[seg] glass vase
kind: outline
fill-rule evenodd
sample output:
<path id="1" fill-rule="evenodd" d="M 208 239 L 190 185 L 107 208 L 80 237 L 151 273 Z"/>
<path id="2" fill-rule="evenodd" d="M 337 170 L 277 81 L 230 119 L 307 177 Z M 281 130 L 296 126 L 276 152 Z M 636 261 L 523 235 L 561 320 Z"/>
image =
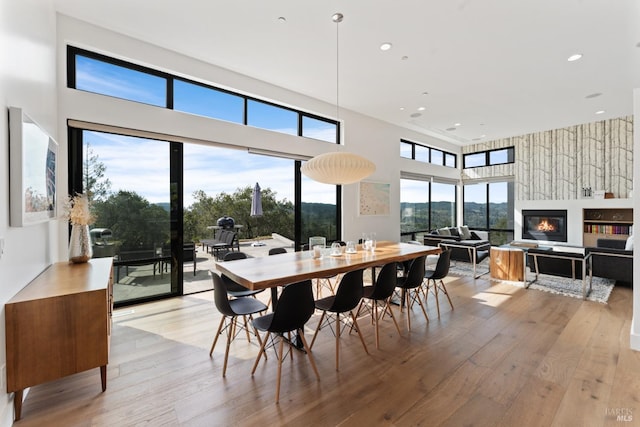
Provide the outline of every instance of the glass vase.
<path id="1" fill-rule="evenodd" d="M 89 227 L 88 225 L 73 224 L 72 226 L 69 244 L 69 260 L 74 263 L 86 263 L 92 256 L 92 247 L 90 238 Z"/>

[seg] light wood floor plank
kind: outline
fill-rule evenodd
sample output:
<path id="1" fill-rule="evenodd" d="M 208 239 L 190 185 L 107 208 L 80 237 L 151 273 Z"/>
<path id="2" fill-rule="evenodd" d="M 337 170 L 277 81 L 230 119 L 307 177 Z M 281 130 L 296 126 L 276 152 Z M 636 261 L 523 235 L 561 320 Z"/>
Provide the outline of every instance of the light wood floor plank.
<path id="1" fill-rule="evenodd" d="M 381 350 L 375 350 L 373 327 L 365 316 L 360 322 L 370 352 L 367 356 L 356 333 L 342 336 L 340 371 L 335 371 L 335 342 L 329 330 L 322 330 L 313 350 L 321 377 L 318 382 L 306 357 L 296 351 L 283 365 L 280 404 L 274 404 L 277 363 L 272 352 L 268 361 L 261 361 L 253 378 L 249 373 L 259 347 L 242 333 L 231 346 L 226 379 L 221 376 L 225 342 L 219 343 L 211 359 L 208 354 L 219 319 L 210 292 L 116 310 L 106 392 L 101 393 L 98 369 L 31 388 L 25 401 L 20 426 L 64 425 L 69 426 L 231 426 L 277 425 L 350 426 L 372 425 L 391 426 L 459 426 L 634 425 L 616 421 L 615 410 L 631 410 L 636 421 L 640 419 L 640 353 L 628 349 L 633 294 L 629 288 L 615 287 L 608 305 L 573 299 L 486 280 L 465 278 L 446 280 L 455 308 L 451 310 L 446 300 L 441 300 L 441 315 L 438 319 L 433 296 L 428 300 L 429 323 L 416 306 L 412 314 L 412 332 L 408 332 L 399 308 L 394 307 L 404 333 L 400 337 L 390 319 L 381 322 Z M 314 316 L 306 333 L 310 337 L 319 316 Z"/>

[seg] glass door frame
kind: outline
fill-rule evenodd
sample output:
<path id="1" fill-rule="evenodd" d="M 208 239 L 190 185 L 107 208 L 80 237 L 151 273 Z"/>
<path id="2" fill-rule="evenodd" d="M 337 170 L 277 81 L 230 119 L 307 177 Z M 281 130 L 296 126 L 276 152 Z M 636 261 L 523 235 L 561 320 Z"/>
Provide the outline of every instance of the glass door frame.
<path id="1" fill-rule="evenodd" d="M 169 189 L 170 193 L 170 211 L 169 216 L 170 230 L 170 292 L 146 297 L 142 297 L 130 300 L 113 302 L 115 307 L 120 307 L 183 295 L 183 247 L 183 190 L 182 185 L 183 163 L 182 143 L 166 141 L 169 145 L 170 155 Z M 84 148 L 83 134 L 86 129 L 77 128 L 69 126 L 68 131 L 68 194 L 83 193 L 83 168 Z M 105 133 L 117 134 L 129 137 L 134 136 L 123 133 L 99 131 Z M 149 140 L 158 138 L 145 138 Z"/>

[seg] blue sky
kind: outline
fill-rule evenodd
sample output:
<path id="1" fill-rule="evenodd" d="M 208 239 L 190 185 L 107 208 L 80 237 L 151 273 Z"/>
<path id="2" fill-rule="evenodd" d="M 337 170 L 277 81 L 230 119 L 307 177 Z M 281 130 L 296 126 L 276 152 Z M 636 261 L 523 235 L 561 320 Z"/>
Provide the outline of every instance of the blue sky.
<path id="1" fill-rule="evenodd" d="M 184 144 L 184 197 L 187 208 L 193 203 L 193 191 L 202 190 L 210 197 L 222 192 L 232 193 L 236 190 L 259 182 L 261 187 L 273 190 L 279 200 L 294 200 L 293 161 L 247 153 L 245 149 L 236 150 L 204 145 Z M 169 175 L 169 150 L 167 142 L 86 131 L 85 138 L 106 168 L 106 174 L 112 184 L 112 191 L 125 190 L 134 191 L 153 203 L 160 203 L 169 201 L 168 179 Z M 166 104 L 166 79 L 160 77 L 77 55 L 76 60 L 76 88 L 162 107 Z M 238 96 L 176 79 L 174 86 L 174 108 L 185 112 L 239 123 L 243 122 L 243 100 Z M 250 100 L 247 121 L 249 125 L 289 134 L 297 134 L 297 113 L 261 102 Z M 303 202 L 335 203 L 335 187 L 308 180 L 303 175 Z M 303 136 L 332 142 L 336 138 L 335 127 L 325 122 L 305 117 L 303 124 Z M 401 180 L 401 201 L 423 203 L 428 200 L 428 184 L 422 181 Z M 431 201 L 453 201 L 454 193 L 449 185 L 434 184 Z M 492 201 L 506 201 L 506 192 L 493 191 Z"/>

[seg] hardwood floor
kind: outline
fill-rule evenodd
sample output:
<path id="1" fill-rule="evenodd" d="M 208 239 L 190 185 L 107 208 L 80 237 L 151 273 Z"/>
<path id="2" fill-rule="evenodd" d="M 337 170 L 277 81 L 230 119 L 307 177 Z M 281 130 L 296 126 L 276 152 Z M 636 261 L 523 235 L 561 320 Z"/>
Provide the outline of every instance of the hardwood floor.
<path id="1" fill-rule="evenodd" d="M 101 394 L 98 369 L 32 388 L 23 406 L 23 419 L 15 425 L 115 426 L 143 425 L 162 426 L 297 425 L 330 426 L 392 425 L 397 426 L 603 426 L 640 425 L 640 353 L 629 350 L 629 334 L 632 311 L 632 290 L 616 286 L 607 305 L 530 290 L 481 279 L 449 279 L 447 284 L 456 310 L 451 311 L 444 297 L 441 301 L 442 316 L 438 320 L 432 296 L 428 303 L 431 322 L 427 323 L 418 307 L 414 308 L 411 333 L 406 331 L 406 320 L 395 307 L 403 334 L 399 337 L 390 317 L 381 322 L 381 350 L 375 348 L 373 326 L 364 318 L 360 323 L 371 354 L 365 354 L 356 333 L 342 336 L 340 371 L 335 370 L 335 342 L 329 331 L 321 332 L 312 350 L 322 379 L 317 381 L 307 359 L 297 352 L 283 366 L 280 404 L 274 403 L 277 362 L 272 351 L 268 361 L 261 361 L 253 378 L 250 371 L 259 347 L 242 333 L 231 347 L 226 379 L 221 377 L 225 342 L 219 342 L 212 360 L 207 356 L 219 319 L 211 292 L 117 310 L 114 324 L 107 390 Z M 319 314 L 310 321 L 308 331 L 315 327 Z M 616 420 L 621 413 L 627 421 Z"/>

